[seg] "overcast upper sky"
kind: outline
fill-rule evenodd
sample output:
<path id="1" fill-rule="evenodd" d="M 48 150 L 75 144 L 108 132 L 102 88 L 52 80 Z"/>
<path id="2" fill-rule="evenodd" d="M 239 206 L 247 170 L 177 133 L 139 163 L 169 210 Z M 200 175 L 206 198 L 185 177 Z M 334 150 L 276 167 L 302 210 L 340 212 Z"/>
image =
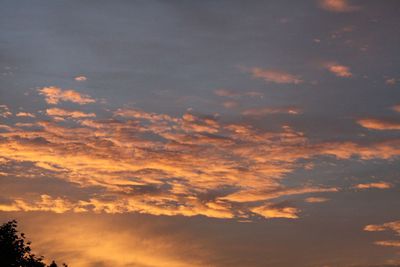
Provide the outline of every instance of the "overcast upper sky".
<path id="1" fill-rule="evenodd" d="M 16 218 L 37 253 L 75 267 L 113 266 L 118 267 L 208 266 L 223 267 L 263 266 L 280 267 L 357 267 L 400 266 L 400 0 L 384 0 L 176 1 L 80 0 L 0 0 L 0 222 Z"/>

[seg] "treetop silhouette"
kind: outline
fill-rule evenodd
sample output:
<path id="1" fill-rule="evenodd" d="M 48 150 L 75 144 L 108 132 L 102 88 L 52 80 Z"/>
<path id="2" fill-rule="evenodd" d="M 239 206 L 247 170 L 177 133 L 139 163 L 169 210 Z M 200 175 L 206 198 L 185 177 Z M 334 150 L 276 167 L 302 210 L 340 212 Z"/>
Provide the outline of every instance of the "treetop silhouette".
<path id="1" fill-rule="evenodd" d="M 0 266 L 5 267 L 58 267 L 54 260 L 50 265 L 46 265 L 43 261 L 43 256 L 37 256 L 33 254 L 30 246 L 31 242 L 29 241 L 25 242 L 25 237 L 24 233 L 19 233 L 17 229 L 17 220 L 12 220 L 0 226 Z M 64 267 L 67 267 L 67 264 L 63 264 Z"/>

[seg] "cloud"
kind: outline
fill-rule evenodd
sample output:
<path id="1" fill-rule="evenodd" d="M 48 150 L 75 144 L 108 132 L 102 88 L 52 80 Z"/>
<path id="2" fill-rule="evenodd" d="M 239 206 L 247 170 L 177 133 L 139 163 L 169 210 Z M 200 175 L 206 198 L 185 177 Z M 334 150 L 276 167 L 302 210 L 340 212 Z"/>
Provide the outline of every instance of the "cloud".
<path id="1" fill-rule="evenodd" d="M 56 87 L 52 86 L 50 87 L 44 87 L 38 90 L 40 95 L 46 96 L 45 97 L 45 101 L 49 104 L 57 104 L 61 101 L 68 101 L 82 105 L 84 104 L 93 103 L 96 101 L 87 95 L 82 94 L 74 90 L 61 90 L 63 89 Z"/>
<path id="2" fill-rule="evenodd" d="M 85 81 L 87 80 L 87 77 L 85 76 L 78 76 L 73 79 L 76 81 L 80 81 L 78 82 Z"/>
<path id="3" fill-rule="evenodd" d="M 354 11 L 359 9 L 359 7 L 357 6 L 351 5 L 348 0 L 320 0 L 319 2 L 319 6 L 324 9 L 329 11 L 336 12 L 349 12 Z"/>
<path id="4" fill-rule="evenodd" d="M 364 231 L 374 232 L 381 231 L 391 231 L 395 232 L 399 237 L 400 233 L 400 221 L 392 221 L 394 222 L 383 223 L 385 224 L 371 225 L 367 225 L 364 227 Z M 374 244 L 382 246 L 396 247 L 400 247 L 400 240 L 385 240 L 381 241 L 378 241 L 374 242 Z"/>
<path id="5" fill-rule="evenodd" d="M 385 224 L 372 225 L 368 225 L 364 227 L 364 230 L 367 231 L 375 232 L 376 231 L 387 231 L 387 230 L 396 232 L 399 236 L 400 234 L 400 221 L 392 221 L 394 222 L 383 223 Z"/>
<path id="6" fill-rule="evenodd" d="M 224 101 L 223 104 L 224 107 L 227 108 L 234 108 L 238 106 L 238 102 L 236 101 Z"/>
<path id="7" fill-rule="evenodd" d="M 360 189 L 374 189 L 372 188 L 379 189 L 388 189 L 393 187 L 393 185 L 389 183 L 385 182 L 373 182 L 371 183 L 358 184 L 353 187 L 355 188 Z"/>
<path id="8" fill-rule="evenodd" d="M 377 130 L 400 130 L 400 123 L 386 120 L 381 119 L 369 118 L 363 118 L 365 119 L 361 119 L 357 120 L 357 123 L 363 127 L 368 129 Z"/>
<path id="9" fill-rule="evenodd" d="M 353 75 L 351 72 L 349 67 L 335 63 L 326 63 L 325 66 L 326 69 L 338 77 L 349 78 L 353 76 Z"/>
<path id="10" fill-rule="evenodd" d="M 383 246 L 396 247 L 400 247 L 400 241 L 398 240 L 386 240 L 384 241 L 379 241 L 373 242 L 377 245 Z"/>
<path id="11" fill-rule="evenodd" d="M 391 86 L 396 84 L 398 81 L 398 79 L 394 78 L 387 78 L 385 81 L 385 82 L 387 85 L 391 85 Z"/>
<path id="12" fill-rule="evenodd" d="M 75 184 L 82 188 L 95 188 L 99 191 L 79 199 L 65 194 L 62 198 L 47 193 L 45 197 L 41 193 L 34 199 L 19 197 L 15 203 L 2 207 L 3 210 L 44 210 L 62 212 L 125 213 L 135 212 L 157 215 L 176 215 L 193 216 L 200 215 L 217 218 L 228 218 L 249 219 L 255 214 L 268 218 L 280 217 L 293 219 L 301 216 L 301 211 L 288 204 L 275 205 L 279 198 L 287 198 L 303 194 L 309 199 L 315 193 L 322 194 L 335 193 L 340 189 L 313 185 L 290 187 L 281 181 L 297 169 L 309 166 L 310 161 L 320 156 L 326 156 L 341 160 L 351 160 L 354 156 L 361 160 L 380 159 L 390 159 L 400 155 L 400 140 L 393 139 L 361 144 L 353 142 L 322 142 L 311 143 L 305 134 L 288 126 L 270 131 L 244 123 L 235 123 L 224 121 L 217 116 L 195 114 L 188 112 L 178 116 L 125 108 L 112 111 L 111 118 L 95 119 L 94 113 L 56 108 L 48 108 L 45 113 L 54 118 L 73 118 L 77 120 L 62 124 L 56 120 L 48 121 L 34 120 L 28 125 L 17 122 L 0 133 L 0 152 L 4 161 L 2 172 L 12 175 L 24 172 L 33 179 L 45 173 L 49 176 Z M 59 203 L 57 207 L 50 206 L 52 202 Z M 19 167 L 18 171 L 11 166 Z"/>
<path id="13" fill-rule="evenodd" d="M 280 207 L 277 205 L 264 205 L 266 206 L 261 206 L 251 209 L 251 211 L 266 218 L 278 218 L 297 219 L 298 217 L 298 213 L 300 212 L 297 208 L 286 206 Z"/>
<path id="14" fill-rule="evenodd" d="M 396 112 L 399 112 L 400 114 L 400 105 L 396 105 L 390 108 L 392 109 L 392 110 Z"/>
<path id="15" fill-rule="evenodd" d="M 256 108 L 244 110 L 241 115 L 252 116 L 261 116 L 273 114 L 284 114 L 297 115 L 302 113 L 301 109 L 294 107 L 278 107 L 274 108 L 268 107 L 265 107 L 261 108 Z"/>
<path id="16" fill-rule="evenodd" d="M 79 118 L 96 117 L 96 114 L 92 113 L 85 113 L 80 111 L 74 110 L 67 110 L 59 108 L 49 108 L 51 109 L 46 109 L 46 113 L 48 116 L 57 117 L 64 117 Z"/>
<path id="17" fill-rule="evenodd" d="M 34 118 L 37 117 L 33 114 L 28 112 L 19 112 L 15 115 L 18 117 L 29 117 Z"/>
<path id="18" fill-rule="evenodd" d="M 252 68 L 250 71 L 253 77 L 262 79 L 267 82 L 271 82 L 279 84 L 299 84 L 303 82 L 303 80 L 301 80 L 300 76 L 291 74 L 283 71 L 278 70 L 266 69 L 256 68 Z"/>
<path id="19" fill-rule="evenodd" d="M 330 200 L 328 198 L 320 197 L 309 197 L 305 199 L 305 202 L 310 203 L 320 203 L 325 202 Z"/>
<path id="20" fill-rule="evenodd" d="M 214 94 L 218 96 L 225 97 L 235 98 L 247 96 L 248 97 L 261 97 L 261 99 L 264 95 L 263 93 L 255 91 L 250 91 L 240 92 L 222 88 L 214 90 Z"/>
<path id="21" fill-rule="evenodd" d="M 6 118 L 12 116 L 12 114 L 9 109 L 8 106 L 4 105 L 0 105 L 0 117 Z"/>

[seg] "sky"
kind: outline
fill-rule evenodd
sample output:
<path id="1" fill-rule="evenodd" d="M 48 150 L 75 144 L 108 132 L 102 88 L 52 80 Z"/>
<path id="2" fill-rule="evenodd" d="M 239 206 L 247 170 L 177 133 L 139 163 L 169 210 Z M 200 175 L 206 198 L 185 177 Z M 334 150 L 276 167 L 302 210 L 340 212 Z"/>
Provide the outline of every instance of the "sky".
<path id="1" fill-rule="evenodd" d="M 224 266 L 319 267 L 400 267 L 400 58 L 397 53 L 400 42 L 400 0 L 328 0 L 270 1 L 206 0 L 202 1 L 54 0 L 1 0 L 0 21 L 0 223 L 17 218 L 20 230 L 26 233 L 35 253 L 75 267 L 173 267 Z"/>

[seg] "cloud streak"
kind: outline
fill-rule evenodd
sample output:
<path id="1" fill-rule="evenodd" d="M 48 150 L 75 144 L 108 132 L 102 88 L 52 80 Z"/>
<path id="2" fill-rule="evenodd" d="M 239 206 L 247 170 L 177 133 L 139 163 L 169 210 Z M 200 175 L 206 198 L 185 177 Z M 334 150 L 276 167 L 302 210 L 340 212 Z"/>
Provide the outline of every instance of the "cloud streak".
<path id="1" fill-rule="evenodd" d="M 258 67 L 250 69 L 250 71 L 251 75 L 255 78 L 263 79 L 264 81 L 269 82 L 280 84 L 299 84 L 303 82 L 303 81 L 300 76 L 279 70 L 268 69 L 256 68 Z"/>

